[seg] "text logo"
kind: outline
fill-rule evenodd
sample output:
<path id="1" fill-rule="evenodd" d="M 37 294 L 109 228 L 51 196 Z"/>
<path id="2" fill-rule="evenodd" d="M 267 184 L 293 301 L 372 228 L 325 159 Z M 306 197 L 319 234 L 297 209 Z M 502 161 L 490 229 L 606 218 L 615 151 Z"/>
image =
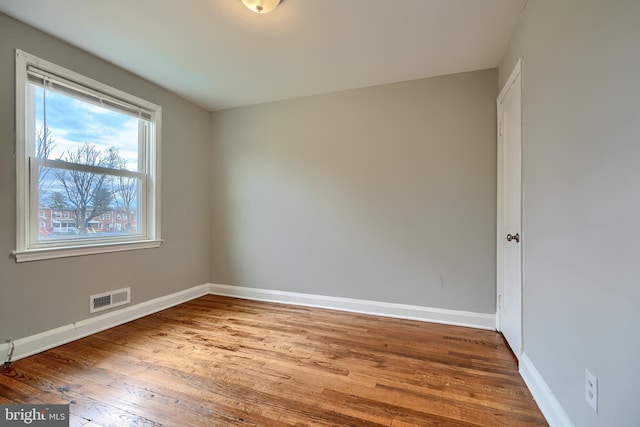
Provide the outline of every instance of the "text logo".
<path id="1" fill-rule="evenodd" d="M 34 405 L 25 404 L 21 405 L 0 405 L 0 427 L 19 426 L 58 427 L 69 427 L 69 405 Z"/>

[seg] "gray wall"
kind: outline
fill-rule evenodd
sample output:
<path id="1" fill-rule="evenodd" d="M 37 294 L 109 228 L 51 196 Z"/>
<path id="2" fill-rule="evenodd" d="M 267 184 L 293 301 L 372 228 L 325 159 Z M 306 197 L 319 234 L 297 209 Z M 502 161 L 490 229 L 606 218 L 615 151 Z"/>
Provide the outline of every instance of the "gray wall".
<path id="1" fill-rule="evenodd" d="M 137 303 L 209 282 L 209 187 L 210 113 L 150 83 L 8 17 L 0 14 L 0 277 L 0 340 L 24 337 L 89 317 L 89 295 L 127 286 L 132 286 L 132 302 Z M 14 51 L 18 48 L 163 106 L 162 149 L 162 220 L 164 244 L 158 249 L 143 250 L 16 264 L 10 253 L 15 249 L 15 165 L 14 148 L 15 108 Z"/>
<path id="2" fill-rule="evenodd" d="M 640 49 L 640 3 L 636 0 L 597 1 L 591 0 L 529 0 L 521 23 L 500 69 L 500 83 L 505 81 L 518 57 L 523 56 L 524 113 L 524 213 L 523 236 L 524 264 L 524 349 L 576 426 L 637 426 L 640 421 L 638 362 L 640 358 L 640 267 L 638 245 L 640 234 Z M 599 381 L 599 414 L 594 414 L 584 399 L 584 368 L 594 373 Z"/>
<path id="3" fill-rule="evenodd" d="M 413 81 L 222 111 L 213 114 L 214 151 L 212 158 L 212 282 L 216 283 L 436 307 L 495 314 L 495 100 L 497 92 L 497 73 L 495 69 Z"/>

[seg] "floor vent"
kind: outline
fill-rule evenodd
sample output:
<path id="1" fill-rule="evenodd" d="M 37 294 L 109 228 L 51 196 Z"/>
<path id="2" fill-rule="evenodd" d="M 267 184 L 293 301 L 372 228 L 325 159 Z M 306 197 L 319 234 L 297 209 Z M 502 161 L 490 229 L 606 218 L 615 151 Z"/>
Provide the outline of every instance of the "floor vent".
<path id="1" fill-rule="evenodd" d="M 116 290 L 90 296 L 90 313 L 92 313 L 108 309 L 130 303 L 130 288 L 125 288 Z"/>

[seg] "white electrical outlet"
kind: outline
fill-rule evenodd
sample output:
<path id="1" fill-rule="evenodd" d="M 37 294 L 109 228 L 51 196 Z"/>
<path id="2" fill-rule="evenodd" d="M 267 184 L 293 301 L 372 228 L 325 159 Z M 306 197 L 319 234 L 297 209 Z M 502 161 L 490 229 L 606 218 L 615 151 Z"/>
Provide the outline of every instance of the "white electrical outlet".
<path id="1" fill-rule="evenodd" d="M 585 398 L 587 402 L 595 412 L 597 412 L 598 390 L 597 378 L 592 374 L 589 370 L 585 369 Z"/>

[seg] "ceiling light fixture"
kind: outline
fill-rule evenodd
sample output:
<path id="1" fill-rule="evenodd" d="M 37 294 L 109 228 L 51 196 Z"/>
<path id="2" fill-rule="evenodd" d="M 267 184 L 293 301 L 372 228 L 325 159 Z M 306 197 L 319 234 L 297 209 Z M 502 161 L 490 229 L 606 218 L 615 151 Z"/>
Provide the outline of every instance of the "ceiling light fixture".
<path id="1" fill-rule="evenodd" d="M 283 0 L 241 0 L 244 5 L 250 10 L 256 13 L 260 14 L 264 14 L 270 12 L 276 8 Z"/>

